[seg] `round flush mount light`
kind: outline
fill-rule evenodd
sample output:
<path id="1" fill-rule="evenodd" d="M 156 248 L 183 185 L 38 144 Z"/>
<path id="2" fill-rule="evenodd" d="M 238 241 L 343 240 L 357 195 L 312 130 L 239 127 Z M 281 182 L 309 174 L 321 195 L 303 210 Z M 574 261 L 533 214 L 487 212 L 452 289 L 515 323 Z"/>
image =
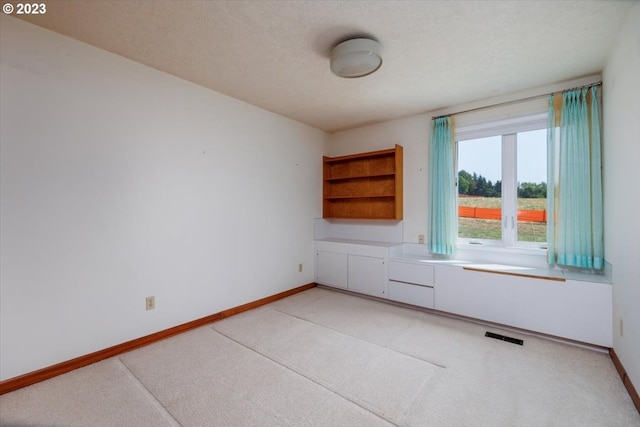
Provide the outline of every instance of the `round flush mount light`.
<path id="1" fill-rule="evenodd" d="M 350 78 L 362 77 L 372 73 L 379 69 L 382 64 L 382 59 L 380 55 L 380 46 L 377 41 L 367 38 L 353 38 L 340 43 L 332 49 L 330 57 L 330 64 L 332 72 L 341 77 Z"/>

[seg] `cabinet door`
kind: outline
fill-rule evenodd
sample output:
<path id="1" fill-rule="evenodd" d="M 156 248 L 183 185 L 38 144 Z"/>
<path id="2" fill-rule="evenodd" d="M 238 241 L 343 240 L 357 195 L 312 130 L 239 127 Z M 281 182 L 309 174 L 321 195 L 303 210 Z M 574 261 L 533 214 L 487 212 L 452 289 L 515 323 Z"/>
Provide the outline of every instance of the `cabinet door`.
<path id="1" fill-rule="evenodd" d="M 355 291 L 377 296 L 385 296 L 385 267 L 383 258 L 371 257 L 356 255 L 349 255 L 348 260 L 348 286 L 349 290 Z"/>
<path id="2" fill-rule="evenodd" d="M 316 282 L 325 285 L 343 288 L 347 288 L 347 279 L 348 275 L 347 265 L 348 259 L 346 253 L 342 253 L 322 251 L 317 251 L 316 268 Z"/>

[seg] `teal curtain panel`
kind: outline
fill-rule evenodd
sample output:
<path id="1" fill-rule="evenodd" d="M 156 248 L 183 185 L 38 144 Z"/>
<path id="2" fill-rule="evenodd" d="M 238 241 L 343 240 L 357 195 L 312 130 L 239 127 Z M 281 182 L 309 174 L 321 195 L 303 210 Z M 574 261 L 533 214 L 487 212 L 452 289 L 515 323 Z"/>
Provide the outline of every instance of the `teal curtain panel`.
<path id="1" fill-rule="evenodd" d="M 453 124 L 451 116 L 432 119 L 430 131 L 429 190 L 429 248 L 432 254 L 436 254 L 453 256 L 456 252 L 456 243 L 458 231 L 457 216 L 457 203 L 455 165 L 455 150 Z"/>
<path id="2" fill-rule="evenodd" d="M 559 100 L 554 106 L 554 97 L 550 97 L 549 108 L 548 145 L 548 212 L 553 213 L 548 220 L 548 262 L 553 265 L 594 269 L 602 269 L 604 265 L 603 214 L 600 113 L 598 108 L 597 87 L 593 86 L 589 89 L 585 88 L 566 91 L 562 93 L 561 106 Z"/>

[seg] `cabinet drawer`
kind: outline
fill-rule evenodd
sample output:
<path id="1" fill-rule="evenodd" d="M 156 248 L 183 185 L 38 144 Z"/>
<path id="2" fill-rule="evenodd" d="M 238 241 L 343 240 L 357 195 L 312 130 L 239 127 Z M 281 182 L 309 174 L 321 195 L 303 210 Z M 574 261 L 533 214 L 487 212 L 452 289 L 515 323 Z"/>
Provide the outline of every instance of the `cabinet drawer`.
<path id="1" fill-rule="evenodd" d="M 433 286 L 434 282 L 434 267 L 430 265 L 419 264 L 406 262 L 390 261 L 389 264 L 389 280 L 425 285 Z"/>
<path id="2" fill-rule="evenodd" d="M 388 281 L 388 298 L 393 300 L 427 308 L 434 308 L 434 288 L 430 287 L 405 283 L 392 281 Z"/>

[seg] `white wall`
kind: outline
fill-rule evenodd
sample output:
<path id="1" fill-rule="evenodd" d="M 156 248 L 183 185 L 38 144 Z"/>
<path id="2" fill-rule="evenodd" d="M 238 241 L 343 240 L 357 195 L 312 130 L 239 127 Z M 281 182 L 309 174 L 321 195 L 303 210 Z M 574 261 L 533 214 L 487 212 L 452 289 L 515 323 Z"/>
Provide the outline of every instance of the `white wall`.
<path id="1" fill-rule="evenodd" d="M 640 162 L 640 4 L 636 4 L 629 15 L 626 24 L 622 29 L 617 44 L 611 53 L 603 72 L 604 158 L 603 167 L 604 171 L 605 233 L 605 256 L 613 266 L 613 303 L 614 348 L 636 389 L 640 390 L 640 277 L 638 270 L 640 255 L 640 192 L 638 188 L 637 173 Z M 620 319 L 624 323 L 624 336 L 620 334 Z"/>
<path id="2" fill-rule="evenodd" d="M 321 216 L 321 159 L 325 133 L 16 19 L 1 16 L 1 119 L 1 188 L 0 379 L 6 379 L 120 343 L 313 281 L 313 218 Z M 145 312 L 145 296 L 155 295 L 157 309 Z M 297 272 L 301 261 L 305 271 Z"/>
<path id="3" fill-rule="evenodd" d="M 402 145 L 404 153 L 403 176 L 403 197 L 404 201 L 403 212 L 403 227 L 404 241 L 417 243 L 419 234 L 426 235 L 427 189 L 428 170 L 427 166 L 429 130 L 429 116 L 424 114 L 414 116 L 337 133 L 331 134 L 326 145 L 325 155 L 332 157 L 362 152 L 379 150 L 391 148 L 396 144 Z"/>
<path id="4" fill-rule="evenodd" d="M 502 96 L 472 102 L 422 114 L 331 134 L 326 143 L 325 156 L 337 156 L 390 148 L 397 144 L 402 145 L 404 149 L 403 227 L 404 243 L 418 243 L 418 237 L 421 233 L 428 242 L 427 217 L 428 172 L 429 128 L 431 117 L 505 103 L 504 106 L 456 115 L 455 119 L 458 126 L 466 125 L 542 112 L 547 111 L 547 94 L 565 89 L 597 82 L 602 78 L 599 74 L 587 76 L 562 83 L 548 85 Z M 509 104 L 512 100 L 531 99 L 517 104 Z"/>

